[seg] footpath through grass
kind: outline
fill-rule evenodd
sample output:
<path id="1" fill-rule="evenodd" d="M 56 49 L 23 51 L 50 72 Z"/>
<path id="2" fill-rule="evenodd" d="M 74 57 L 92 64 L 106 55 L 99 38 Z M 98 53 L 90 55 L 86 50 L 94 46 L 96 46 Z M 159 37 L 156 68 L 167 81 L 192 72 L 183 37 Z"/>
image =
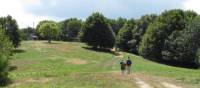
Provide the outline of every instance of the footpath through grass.
<path id="1" fill-rule="evenodd" d="M 10 65 L 17 69 L 10 72 L 9 76 L 14 82 L 6 87 L 11 88 L 13 87 L 16 88 L 50 88 L 54 87 L 59 88 L 138 88 L 134 81 L 128 78 L 124 78 L 119 72 L 120 71 L 119 64 L 119 59 L 114 54 L 107 52 L 101 52 L 89 50 L 85 44 L 74 42 L 59 42 L 55 41 L 51 44 L 46 43 L 46 41 L 23 41 L 21 47 L 14 51 L 17 53 L 11 58 L 14 58 L 10 60 Z M 132 69 L 135 74 L 143 74 L 155 76 L 160 77 L 166 77 L 181 83 L 184 84 L 192 85 L 196 87 L 200 86 L 200 70 L 196 70 L 174 67 L 168 66 L 149 61 L 137 56 L 130 54 L 124 53 L 124 57 L 130 56 L 133 61 L 134 66 Z"/>

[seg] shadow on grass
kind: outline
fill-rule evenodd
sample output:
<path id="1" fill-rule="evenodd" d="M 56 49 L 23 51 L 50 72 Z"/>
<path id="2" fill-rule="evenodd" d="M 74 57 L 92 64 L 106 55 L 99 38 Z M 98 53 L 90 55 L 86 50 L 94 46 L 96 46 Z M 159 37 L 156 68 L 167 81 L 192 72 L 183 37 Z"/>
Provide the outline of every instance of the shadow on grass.
<path id="1" fill-rule="evenodd" d="M 15 49 L 14 48 L 13 53 L 24 53 L 25 51 L 26 50 L 19 49 Z"/>
<path id="2" fill-rule="evenodd" d="M 6 77 L 4 78 L 0 78 L 0 88 L 3 87 L 5 87 L 13 83 L 13 82 L 10 78 Z"/>
<path id="3" fill-rule="evenodd" d="M 93 51 L 98 52 L 102 52 L 112 54 L 117 56 L 120 55 L 119 53 L 112 51 L 109 49 L 98 49 L 100 48 L 96 49 L 89 47 L 82 47 L 82 48 Z"/>
<path id="4" fill-rule="evenodd" d="M 12 71 L 17 70 L 17 66 L 7 66 L 9 67 L 9 71 Z"/>
<path id="5" fill-rule="evenodd" d="M 200 66 L 197 65 L 193 63 L 189 63 L 185 64 L 187 63 L 183 63 L 176 61 L 170 61 L 159 59 L 151 58 L 143 57 L 143 58 L 151 61 L 159 64 L 162 64 L 170 66 L 182 68 L 193 69 L 198 69 Z"/>
<path id="6" fill-rule="evenodd" d="M 8 77 L 1 77 L 0 80 L 0 88 L 3 87 L 5 87 L 11 84 L 13 84 L 13 80 Z M 9 70 L 8 68 L 9 72 L 13 71 L 17 69 L 17 66 L 8 66 Z"/>
<path id="7" fill-rule="evenodd" d="M 46 44 L 61 44 L 57 42 L 53 42 L 53 40 L 51 43 L 47 42 L 43 42 Z"/>

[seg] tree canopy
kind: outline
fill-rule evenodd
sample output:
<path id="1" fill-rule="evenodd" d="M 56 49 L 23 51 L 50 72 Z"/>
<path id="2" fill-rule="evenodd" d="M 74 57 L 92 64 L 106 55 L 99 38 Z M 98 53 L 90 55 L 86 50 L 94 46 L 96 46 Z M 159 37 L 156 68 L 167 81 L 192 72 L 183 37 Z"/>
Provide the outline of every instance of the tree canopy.
<path id="1" fill-rule="evenodd" d="M 54 37 L 58 36 L 59 32 L 60 32 L 59 29 L 59 28 L 56 22 L 52 21 L 42 21 L 42 23 L 41 21 L 39 25 L 38 23 L 38 32 L 39 32 L 41 36 L 46 37 L 48 38 L 48 42 L 51 43 L 51 39 Z"/>
<path id="2" fill-rule="evenodd" d="M 6 17 L 1 17 L 0 20 L 0 26 L 1 30 L 5 30 L 7 36 L 8 36 L 12 43 L 15 48 L 19 46 L 21 41 L 20 38 L 20 36 L 17 23 L 15 19 L 14 19 L 9 15 Z"/>
<path id="3" fill-rule="evenodd" d="M 190 46 L 190 43 L 197 43 L 197 39 L 193 37 L 190 39 L 189 37 L 193 36 L 194 32 L 190 33 L 187 31 L 192 30 L 199 30 L 195 27 L 197 27 L 197 21 L 193 22 L 195 17 L 198 15 L 194 12 L 190 11 L 185 11 L 178 9 L 174 9 L 176 10 L 171 10 L 163 12 L 148 28 L 142 39 L 141 46 L 140 44 L 139 51 L 140 55 L 144 56 L 155 60 L 164 61 L 168 63 L 182 66 L 193 67 L 197 66 L 197 64 L 195 64 L 195 58 L 196 52 L 198 48 L 194 50 L 194 47 L 190 47 L 193 45 Z M 190 41 L 185 41 L 189 39 Z M 188 56 L 192 55 L 191 56 L 191 57 Z"/>
<path id="4" fill-rule="evenodd" d="M 82 30 L 83 30 L 82 36 L 81 38 L 82 42 L 84 42 L 88 44 L 88 45 L 93 47 L 94 48 L 112 48 L 114 46 L 115 42 L 115 37 L 114 33 L 111 28 L 106 19 L 102 14 L 98 13 L 93 13 L 92 15 L 87 18 L 85 22 Z"/>
<path id="5" fill-rule="evenodd" d="M 77 19 L 78 18 L 69 18 L 71 19 L 67 19 L 59 23 L 60 25 L 61 32 L 60 35 L 61 40 L 68 41 L 72 41 L 77 40 L 78 35 L 81 29 L 82 23 L 82 21 Z"/>
<path id="6" fill-rule="evenodd" d="M 129 46 L 130 40 L 134 39 L 133 38 L 132 31 L 134 28 L 134 24 L 135 24 L 134 20 L 131 20 L 129 21 L 125 24 L 123 28 L 121 28 L 117 36 L 116 40 L 116 44 L 119 49 L 125 51 L 129 51 L 132 47 Z"/>

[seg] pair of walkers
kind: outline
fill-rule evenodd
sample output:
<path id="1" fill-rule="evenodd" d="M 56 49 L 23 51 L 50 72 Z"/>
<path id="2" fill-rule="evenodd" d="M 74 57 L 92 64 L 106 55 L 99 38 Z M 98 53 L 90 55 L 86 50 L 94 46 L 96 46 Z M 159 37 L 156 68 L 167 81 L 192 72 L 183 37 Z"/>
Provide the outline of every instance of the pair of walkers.
<path id="1" fill-rule="evenodd" d="M 120 64 L 122 73 L 123 75 L 125 72 L 126 69 L 127 71 L 127 73 L 130 74 L 131 70 L 132 60 L 131 62 L 130 57 L 127 58 L 129 59 L 125 60 L 127 61 L 121 60 Z"/>

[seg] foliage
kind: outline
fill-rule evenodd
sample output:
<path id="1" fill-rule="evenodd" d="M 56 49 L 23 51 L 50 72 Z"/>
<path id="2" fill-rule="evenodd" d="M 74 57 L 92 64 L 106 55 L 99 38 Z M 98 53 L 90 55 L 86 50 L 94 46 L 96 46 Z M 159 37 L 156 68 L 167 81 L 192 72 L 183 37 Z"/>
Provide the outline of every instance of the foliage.
<path id="1" fill-rule="evenodd" d="M 152 15 L 145 15 L 141 17 L 141 18 L 137 20 L 134 28 L 132 31 L 133 39 L 132 37 L 132 42 L 130 42 L 130 46 L 134 47 L 132 49 L 135 51 L 133 53 L 137 54 L 138 52 L 139 45 L 143 36 L 147 29 L 149 25 L 150 24 L 155 21 L 155 19 L 158 17 L 154 14 L 150 14 Z"/>
<path id="2" fill-rule="evenodd" d="M 1 17 L 0 20 L 0 26 L 2 29 L 6 30 L 6 35 L 8 36 L 12 43 L 15 48 L 19 46 L 20 44 L 21 39 L 20 41 L 20 36 L 17 23 L 15 19 L 14 19 L 9 15 L 6 17 Z"/>
<path id="3" fill-rule="evenodd" d="M 177 64 L 180 64 L 184 66 L 191 67 L 198 67 L 199 63 L 199 57 L 197 57 L 198 50 L 200 46 L 200 38 L 199 40 L 200 34 L 200 17 L 198 17 L 196 18 L 190 22 L 188 24 L 184 30 L 182 31 L 174 31 L 169 37 L 168 41 L 165 41 L 165 45 L 164 49 L 162 53 L 163 57 L 163 59 L 167 60 L 172 61 Z"/>
<path id="4" fill-rule="evenodd" d="M 147 31 L 142 39 L 142 42 L 140 47 L 139 50 L 140 55 L 150 58 L 154 58 L 154 60 L 163 60 L 167 61 L 167 63 L 173 64 L 181 66 L 194 67 L 191 65 L 195 65 L 197 64 L 193 63 L 195 58 L 196 52 L 193 52 L 192 48 L 188 46 L 189 47 L 185 47 L 189 42 L 182 39 L 187 39 L 189 38 L 185 36 L 189 36 L 193 34 L 185 34 L 184 35 L 185 31 L 191 30 L 189 29 L 187 24 L 196 17 L 196 13 L 189 11 L 184 11 L 177 9 L 174 10 L 172 10 L 166 11 L 159 16 L 156 21 L 149 26 L 147 30 Z M 188 57 L 188 54 L 193 55 L 190 57 Z M 190 41 L 191 44 L 193 42 L 191 41 Z M 193 25 L 198 25 L 196 24 L 195 24 Z"/>
<path id="5" fill-rule="evenodd" d="M 123 28 L 121 28 L 117 36 L 116 40 L 116 44 L 119 49 L 125 51 L 129 51 L 132 47 L 131 48 L 128 44 L 128 42 L 130 43 L 129 44 L 133 42 L 129 42 L 131 40 L 133 36 L 132 35 L 132 31 L 134 27 L 134 23 L 135 24 L 133 20 L 132 20 L 128 22 L 127 22 Z"/>
<path id="6" fill-rule="evenodd" d="M 86 43 L 90 46 L 93 46 L 93 48 L 112 48 L 114 46 L 115 42 L 115 37 L 114 33 L 111 28 L 109 24 L 107 23 L 106 19 L 102 14 L 98 13 L 93 13 L 92 15 L 87 18 L 85 24 L 82 26 L 84 26 L 82 30 L 83 34 L 82 33 L 81 41 Z"/>
<path id="7" fill-rule="evenodd" d="M 120 29 L 124 26 L 127 21 L 127 19 L 120 17 L 117 19 L 108 19 L 108 21 L 111 26 L 111 27 L 113 30 L 115 34 L 116 35 L 117 35 Z"/>
<path id="8" fill-rule="evenodd" d="M 142 39 L 139 49 L 139 54 L 145 57 L 147 57 L 151 59 L 160 59 L 161 55 L 158 53 L 161 53 L 163 42 L 163 40 L 162 40 L 165 36 L 162 34 L 166 33 L 162 30 L 168 25 L 157 22 L 153 22 L 155 23 L 150 24 L 147 30 Z"/>
<path id="9" fill-rule="evenodd" d="M 0 86 L 5 85 L 7 81 L 7 77 L 9 69 L 8 66 L 8 61 L 9 57 L 11 54 L 11 52 L 13 48 L 12 44 L 8 38 L 5 34 L 5 30 L 4 29 L 0 29 Z"/>
<path id="10" fill-rule="evenodd" d="M 34 39 L 32 37 L 36 34 L 35 29 L 31 28 L 32 27 L 28 27 L 26 28 L 20 29 L 21 36 L 23 40 L 29 40 Z"/>
<path id="11" fill-rule="evenodd" d="M 68 41 L 66 40 L 71 41 L 76 40 L 78 36 L 79 31 L 80 33 L 82 23 L 81 20 L 79 20 L 75 18 L 72 18 L 65 20 L 59 23 L 60 25 L 61 32 L 60 35 L 61 40 Z"/>
<path id="12" fill-rule="evenodd" d="M 45 39 L 45 40 L 49 39 L 41 35 L 40 31 L 39 30 L 40 26 L 45 23 L 48 23 L 48 20 L 42 20 L 44 21 L 40 21 L 36 27 L 36 34 L 39 38 L 41 40 Z"/>
<path id="13" fill-rule="evenodd" d="M 46 37 L 48 38 L 48 42 L 51 43 L 51 39 L 54 37 L 58 36 L 59 32 L 59 28 L 57 24 L 58 23 L 56 23 L 53 21 L 48 21 L 44 22 L 40 24 L 37 25 L 39 25 L 38 30 L 41 36 Z"/>

